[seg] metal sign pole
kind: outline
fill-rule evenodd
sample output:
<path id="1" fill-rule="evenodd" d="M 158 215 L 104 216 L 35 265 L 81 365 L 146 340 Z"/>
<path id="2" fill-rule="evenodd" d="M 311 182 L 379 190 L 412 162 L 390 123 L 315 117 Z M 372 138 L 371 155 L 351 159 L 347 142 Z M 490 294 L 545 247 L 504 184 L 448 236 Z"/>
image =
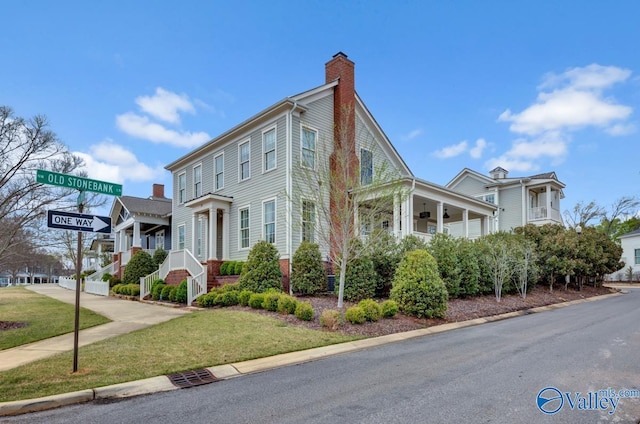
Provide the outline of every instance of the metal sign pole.
<path id="1" fill-rule="evenodd" d="M 76 270 L 76 287 L 75 310 L 74 339 L 73 370 L 74 374 L 78 369 L 78 358 L 79 326 L 81 279 L 82 253 L 82 231 L 77 231 L 77 247 Z M 83 213 L 84 192 L 80 192 L 78 199 L 78 212 Z"/>

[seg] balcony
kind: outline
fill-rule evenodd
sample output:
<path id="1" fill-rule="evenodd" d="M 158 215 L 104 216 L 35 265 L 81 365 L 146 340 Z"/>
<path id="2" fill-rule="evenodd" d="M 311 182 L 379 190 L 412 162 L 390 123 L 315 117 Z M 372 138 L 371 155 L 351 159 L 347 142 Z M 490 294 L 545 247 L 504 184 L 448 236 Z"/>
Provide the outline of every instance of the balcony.
<path id="1" fill-rule="evenodd" d="M 561 223 L 560 211 L 553 208 L 549 209 L 545 206 L 540 207 L 529 208 L 529 214 L 528 219 L 530 222 L 543 220 L 556 222 Z"/>

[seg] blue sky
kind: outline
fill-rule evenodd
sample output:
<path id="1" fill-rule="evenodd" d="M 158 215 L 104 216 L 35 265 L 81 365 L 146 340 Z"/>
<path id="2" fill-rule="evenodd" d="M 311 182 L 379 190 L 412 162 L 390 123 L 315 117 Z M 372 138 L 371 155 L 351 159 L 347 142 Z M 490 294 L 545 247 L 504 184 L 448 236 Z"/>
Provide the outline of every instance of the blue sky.
<path id="1" fill-rule="evenodd" d="M 324 64 L 340 50 L 356 63 L 356 90 L 416 176 L 443 185 L 465 167 L 484 173 L 499 165 L 519 177 L 553 170 L 567 186 L 562 209 L 593 200 L 607 207 L 621 196 L 640 195 L 640 56 L 638 52 L 640 3 L 636 1 L 386 1 L 140 1 L 111 0 L 107 2 L 23 0 L 3 3 L 1 21 L 0 104 L 12 107 L 18 116 L 46 115 L 62 142 L 85 159 L 90 178 L 121 183 L 126 195 L 149 197 L 152 183 L 164 183 L 170 194 L 171 178 L 163 166 L 279 100 L 324 83 Z"/>

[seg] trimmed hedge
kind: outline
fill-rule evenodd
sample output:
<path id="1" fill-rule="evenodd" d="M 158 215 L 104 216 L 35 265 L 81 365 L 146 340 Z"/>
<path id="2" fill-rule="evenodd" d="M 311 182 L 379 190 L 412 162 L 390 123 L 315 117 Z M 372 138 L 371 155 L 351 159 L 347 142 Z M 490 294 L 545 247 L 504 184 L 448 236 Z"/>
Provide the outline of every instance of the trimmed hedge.
<path id="1" fill-rule="evenodd" d="M 392 300 L 388 299 L 390 300 L 386 300 L 381 304 L 382 312 L 382 317 L 385 318 L 391 318 L 397 315 L 399 309 L 396 301 Z"/>
<path id="2" fill-rule="evenodd" d="M 358 306 L 353 306 L 346 309 L 345 315 L 345 319 L 353 324 L 362 324 L 366 321 L 365 314 L 362 308 Z"/>
<path id="3" fill-rule="evenodd" d="M 359 302 L 358 305 L 363 311 L 366 320 L 372 322 L 379 320 L 382 315 L 382 307 L 375 300 L 371 299 L 366 299 Z"/>
<path id="4" fill-rule="evenodd" d="M 306 321 L 311 321 L 313 318 L 315 313 L 312 306 L 310 302 L 299 302 L 296 307 L 295 311 L 295 315 L 298 319 Z"/>

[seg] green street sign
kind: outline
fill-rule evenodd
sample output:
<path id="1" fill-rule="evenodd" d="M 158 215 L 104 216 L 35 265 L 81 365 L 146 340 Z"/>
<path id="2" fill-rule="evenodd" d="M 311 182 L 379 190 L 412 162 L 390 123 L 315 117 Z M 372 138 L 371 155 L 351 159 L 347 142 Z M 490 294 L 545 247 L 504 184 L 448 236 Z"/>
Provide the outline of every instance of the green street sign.
<path id="1" fill-rule="evenodd" d="M 79 177 L 71 175 L 63 174 L 42 170 L 37 170 L 36 178 L 38 183 L 46 184 L 69 188 L 84 191 L 89 191 L 107 195 L 118 196 L 122 196 L 122 185 Z"/>

